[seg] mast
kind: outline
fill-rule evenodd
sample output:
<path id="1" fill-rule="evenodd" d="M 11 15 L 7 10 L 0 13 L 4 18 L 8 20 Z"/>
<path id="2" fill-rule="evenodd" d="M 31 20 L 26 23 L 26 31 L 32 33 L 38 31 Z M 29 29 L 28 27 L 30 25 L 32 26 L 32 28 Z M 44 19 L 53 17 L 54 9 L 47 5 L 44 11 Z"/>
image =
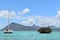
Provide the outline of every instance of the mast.
<path id="1" fill-rule="evenodd" d="M 8 23 L 7 21 L 8 25 L 7 30 L 4 31 L 4 33 L 12 33 L 13 29 L 12 31 L 9 27 L 9 13 L 7 13 L 7 19 Z"/>
<path id="2" fill-rule="evenodd" d="M 43 22 L 42 24 L 41 24 L 43 28 L 44 26 Z"/>
<path id="3" fill-rule="evenodd" d="M 9 28 L 9 12 L 7 16 L 8 20 L 8 30 Z"/>

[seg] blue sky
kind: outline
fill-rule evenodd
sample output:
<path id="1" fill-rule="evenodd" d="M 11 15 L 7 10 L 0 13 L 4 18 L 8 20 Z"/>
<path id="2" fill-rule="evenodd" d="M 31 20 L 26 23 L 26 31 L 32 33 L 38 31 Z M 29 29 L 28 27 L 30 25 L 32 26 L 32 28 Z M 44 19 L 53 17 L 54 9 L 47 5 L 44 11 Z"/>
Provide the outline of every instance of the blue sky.
<path id="1" fill-rule="evenodd" d="M 56 25 L 56 26 L 60 26 L 60 25 L 57 25 L 59 21 L 60 22 L 60 21 L 57 20 L 60 20 L 59 16 L 60 17 L 60 11 L 58 9 L 60 9 L 60 0 L 0 0 L 0 23 L 1 25 L 0 28 L 3 28 L 3 24 L 5 26 L 5 23 L 7 25 L 7 19 L 6 16 L 8 15 L 6 13 L 7 13 L 13 16 L 10 18 L 10 24 L 12 22 L 20 23 L 20 24 L 32 25 L 32 24 L 40 25 L 43 20 L 44 23 L 47 23 L 47 24 L 50 23 L 50 25 Z M 48 19 L 48 22 L 46 20 Z M 42 21 L 41 21 L 42 18 Z M 53 23 L 52 23 L 53 20 Z M 27 21 L 27 24 L 26 24 Z M 56 20 L 54 21 L 54 20 Z M 58 11 L 57 10 L 58 10 Z M 56 18 L 57 17 L 57 18 Z M 40 21 L 39 21 L 40 20 Z M 55 21 L 56 21 L 56 22 Z M 33 23 L 32 23 L 33 22 Z M 38 23 L 39 22 L 39 23 Z M 52 23 L 52 24 L 51 23 Z M 2 27 L 1 26 L 2 26 Z"/>
<path id="2" fill-rule="evenodd" d="M 47 16 L 55 16 L 56 15 L 56 11 L 60 6 L 60 0 L 0 0 L 0 10 L 5 10 L 6 9 L 10 11 L 13 10 L 17 12 L 23 10 L 24 8 L 28 8 L 32 11 L 27 15 L 34 15 Z"/>

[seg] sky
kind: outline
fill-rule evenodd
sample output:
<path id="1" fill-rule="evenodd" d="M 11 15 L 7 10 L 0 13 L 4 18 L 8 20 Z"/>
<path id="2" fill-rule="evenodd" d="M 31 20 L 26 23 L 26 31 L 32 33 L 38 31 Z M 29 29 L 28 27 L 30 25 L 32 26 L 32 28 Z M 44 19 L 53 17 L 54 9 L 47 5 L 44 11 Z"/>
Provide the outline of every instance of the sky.
<path id="1" fill-rule="evenodd" d="M 0 29 L 4 28 L 7 24 L 8 26 L 8 13 L 9 15 L 9 23 L 15 22 L 16 23 L 22 24 L 28 26 L 32 26 L 34 24 L 40 26 L 42 25 L 40 24 L 44 24 L 45 26 L 52 25 L 57 26 L 55 27 L 60 27 L 60 0 L 0 0 Z"/>

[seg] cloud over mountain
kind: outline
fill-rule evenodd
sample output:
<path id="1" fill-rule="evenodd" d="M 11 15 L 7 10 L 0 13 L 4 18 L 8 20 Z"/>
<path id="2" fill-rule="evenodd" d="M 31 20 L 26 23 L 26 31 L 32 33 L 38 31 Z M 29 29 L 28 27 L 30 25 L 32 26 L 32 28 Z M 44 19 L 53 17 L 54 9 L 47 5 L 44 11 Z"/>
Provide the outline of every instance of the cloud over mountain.
<path id="1" fill-rule="evenodd" d="M 23 20 L 22 23 L 22 24 L 26 25 L 30 25 L 34 24 L 42 26 L 43 23 L 45 25 L 43 26 L 54 25 L 57 27 L 60 27 L 60 9 L 59 11 L 58 9 L 57 14 L 58 15 L 50 17 L 40 16 L 33 16 L 25 17 L 27 18 Z"/>
<path id="2" fill-rule="evenodd" d="M 58 27 L 60 27 L 60 10 L 57 11 L 57 15 L 55 16 L 50 17 L 40 16 L 35 16 L 37 15 L 33 16 L 28 16 L 26 17 L 22 15 L 26 14 L 27 15 L 30 11 L 30 9 L 28 8 L 26 8 L 21 11 L 17 13 L 15 11 L 3 10 L 0 11 L 0 18 L 7 18 L 9 13 L 10 20 L 12 18 L 18 20 L 23 20 L 19 23 L 25 25 L 31 25 L 35 24 L 41 26 L 42 26 L 43 23 L 45 25 L 43 26 L 54 25 Z M 16 15 L 17 14 L 19 15 Z"/>

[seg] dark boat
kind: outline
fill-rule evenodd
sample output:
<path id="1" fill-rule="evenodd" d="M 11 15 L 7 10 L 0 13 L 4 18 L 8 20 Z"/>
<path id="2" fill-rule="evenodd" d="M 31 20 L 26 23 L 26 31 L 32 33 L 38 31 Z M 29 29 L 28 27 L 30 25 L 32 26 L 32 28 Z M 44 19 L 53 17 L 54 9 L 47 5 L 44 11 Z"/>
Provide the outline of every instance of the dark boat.
<path id="1" fill-rule="evenodd" d="M 41 27 L 38 31 L 38 32 L 43 33 L 51 33 L 52 29 L 48 26 L 49 27 Z"/>

